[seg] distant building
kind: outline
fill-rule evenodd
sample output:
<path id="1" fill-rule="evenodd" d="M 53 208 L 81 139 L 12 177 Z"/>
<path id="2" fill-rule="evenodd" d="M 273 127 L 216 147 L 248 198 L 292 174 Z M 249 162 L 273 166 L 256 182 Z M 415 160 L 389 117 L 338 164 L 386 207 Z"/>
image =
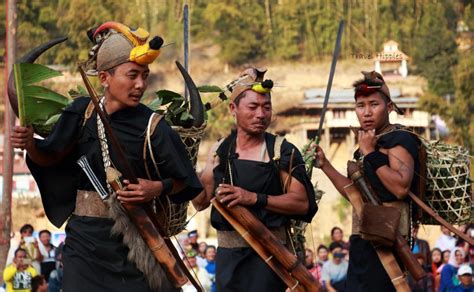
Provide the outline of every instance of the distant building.
<path id="1" fill-rule="evenodd" d="M 289 139 L 300 147 L 305 144 L 308 139 L 314 138 L 317 134 L 320 119 L 324 101 L 325 89 L 322 88 L 318 89 L 312 89 L 305 91 L 304 99 L 300 102 L 291 107 L 277 113 L 278 121 L 275 131 L 280 133 L 284 133 Z M 359 124 L 357 118 L 354 108 L 354 93 L 353 89 L 340 89 L 338 90 L 333 90 L 330 97 L 323 127 L 323 131 L 320 143 L 324 149 L 329 149 L 331 145 L 344 143 L 344 148 L 348 151 L 353 151 L 355 146 L 355 133 L 351 131 L 351 127 L 358 128 Z M 391 89 L 392 100 L 402 109 L 405 110 L 405 115 L 399 115 L 394 112 L 390 113 L 390 119 L 391 123 L 399 123 L 411 128 L 424 137 L 430 139 L 431 114 L 418 109 L 417 105 L 418 97 L 412 96 L 403 96 L 399 89 Z"/>
<path id="2" fill-rule="evenodd" d="M 375 71 L 379 72 L 385 76 L 395 75 L 399 75 L 405 78 L 408 74 L 408 69 L 407 62 L 410 58 L 398 48 L 398 44 L 395 40 L 390 40 L 383 44 L 383 51 L 378 53 L 375 57 Z"/>

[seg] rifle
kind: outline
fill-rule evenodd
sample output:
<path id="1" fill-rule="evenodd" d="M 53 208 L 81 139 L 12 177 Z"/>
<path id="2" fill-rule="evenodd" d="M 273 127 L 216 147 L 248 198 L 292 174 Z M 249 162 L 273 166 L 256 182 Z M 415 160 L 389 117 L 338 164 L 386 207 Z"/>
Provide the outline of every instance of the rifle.
<path id="1" fill-rule="evenodd" d="M 150 205 L 146 204 L 135 204 L 121 203 L 133 223 L 150 249 L 156 260 L 160 263 L 168 277 L 175 287 L 181 287 L 190 280 L 198 292 L 203 290 L 193 277 L 180 258 L 179 254 L 170 239 L 166 237 L 164 230 L 157 220 Z M 128 161 L 125 157 L 125 152 L 108 121 L 106 115 L 99 105 L 99 99 L 84 70 L 83 65 L 79 65 L 79 71 L 99 117 L 103 123 L 107 135 L 120 161 L 124 175 L 131 183 L 139 183 Z M 116 191 L 121 189 L 120 179 L 120 173 L 116 171 L 107 173 L 107 180 L 111 187 Z"/>
<path id="2" fill-rule="evenodd" d="M 410 249 L 404 237 L 397 231 L 395 238 L 394 245 L 396 251 L 398 255 L 408 270 L 415 280 L 419 280 L 426 276 L 425 272 L 416 259 Z M 366 183 L 362 173 L 358 164 L 352 161 L 348 161 L 348 175 L 355 183 L 361 191 L 362 196 L 364 196 L 367 201 L 374 205 L 380 206 L 381 203 L 377 196 L 373 194 L 370 187 Z"/>

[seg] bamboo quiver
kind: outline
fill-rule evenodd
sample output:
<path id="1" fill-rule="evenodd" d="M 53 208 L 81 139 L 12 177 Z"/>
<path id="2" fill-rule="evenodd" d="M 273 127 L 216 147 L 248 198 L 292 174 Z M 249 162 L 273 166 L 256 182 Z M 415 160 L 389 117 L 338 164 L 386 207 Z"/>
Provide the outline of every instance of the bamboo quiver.
<path id="1" fill-rule="evenodd" d="M 294 278 L 304 287 L 306 291 L 320 291 L 321 287 L 318 281 L 312 276 L 304 265 L 300 262 L 298 260 L 295 255 L 291 253 L 265 225 L 261 222 L 246 208 L 238 205 L 231 208 L 229 208 L 221 204 L 232 218 L 240 224 L 254 239 L 258 239 L 259 245 L 262 245 L 284 268 Z M 220 199 L 218 195 L 217 199 Z"/>

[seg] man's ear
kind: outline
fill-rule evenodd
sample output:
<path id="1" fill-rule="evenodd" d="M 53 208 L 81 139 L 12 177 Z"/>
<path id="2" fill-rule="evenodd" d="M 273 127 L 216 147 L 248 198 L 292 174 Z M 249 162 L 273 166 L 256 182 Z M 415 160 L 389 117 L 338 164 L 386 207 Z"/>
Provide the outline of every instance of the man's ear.
<path id="1" fill-rule="evenodd" d="M 387 104 L 387 110 L 389 114 L 394 110 L 394 105 L 392 101 L 388 101 Z"/>
<path id="2" fill-rule="evenodd" d="M 108 85 L 108 79 L 110 75 L 108 72 L 104 71 L 100 71 L 98 74 L 99 81 L 100 81 L 102 86 L 107 87 Z"/>
<path id="3" fill-rule="evenodd" d="M 235 115 L 235 111 L 237 107 L 237 106 L 234 102 L 230 102 L 229 105 L 229 110 L 234 117 Z"/>

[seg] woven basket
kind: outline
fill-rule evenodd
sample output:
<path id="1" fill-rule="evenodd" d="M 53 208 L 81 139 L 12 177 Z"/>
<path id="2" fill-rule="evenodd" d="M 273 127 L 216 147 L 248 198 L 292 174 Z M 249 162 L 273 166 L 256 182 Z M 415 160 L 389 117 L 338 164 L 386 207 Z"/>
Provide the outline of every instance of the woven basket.
<path id="1" fill-rule="evenodd" d="M 187 211 L 189 202 L 178 204 L 172 203 L 166 195 L 163 200 L 157 200 L 157 208 L 165 211 L 166 220 L 160 220 L 160 222 L 165 222 L 164 229 L 168 236 L 172 236 L 178 234 L 185 229 L 187 222 Z M 201 127 L 197 128 L 193 127 L 189 128 L 185 128 L 177 126 L 172 126 L 173 129 L 179 134 L 194 168 L 196 167 L 197 157 L 200 143 L 202 139 L 207 124 L 205 122 Z"/>
<path id="2" fill-rule="evenodd" d="M 470 176 L 470 158 L 468 150 L 459 146 L 449 145 L 442 143 L 422 140 L 425 147 L 427 155 L 426 192 L 424 200 L 431 208 L 447 221 L 452 224 L 462 224 L 474 221 L 474 211 L 472 203 L 472 182 Z M 423 224 L 430 224 L 437 225 L 439 223 L 424 213 L 421 220 Z"/>

